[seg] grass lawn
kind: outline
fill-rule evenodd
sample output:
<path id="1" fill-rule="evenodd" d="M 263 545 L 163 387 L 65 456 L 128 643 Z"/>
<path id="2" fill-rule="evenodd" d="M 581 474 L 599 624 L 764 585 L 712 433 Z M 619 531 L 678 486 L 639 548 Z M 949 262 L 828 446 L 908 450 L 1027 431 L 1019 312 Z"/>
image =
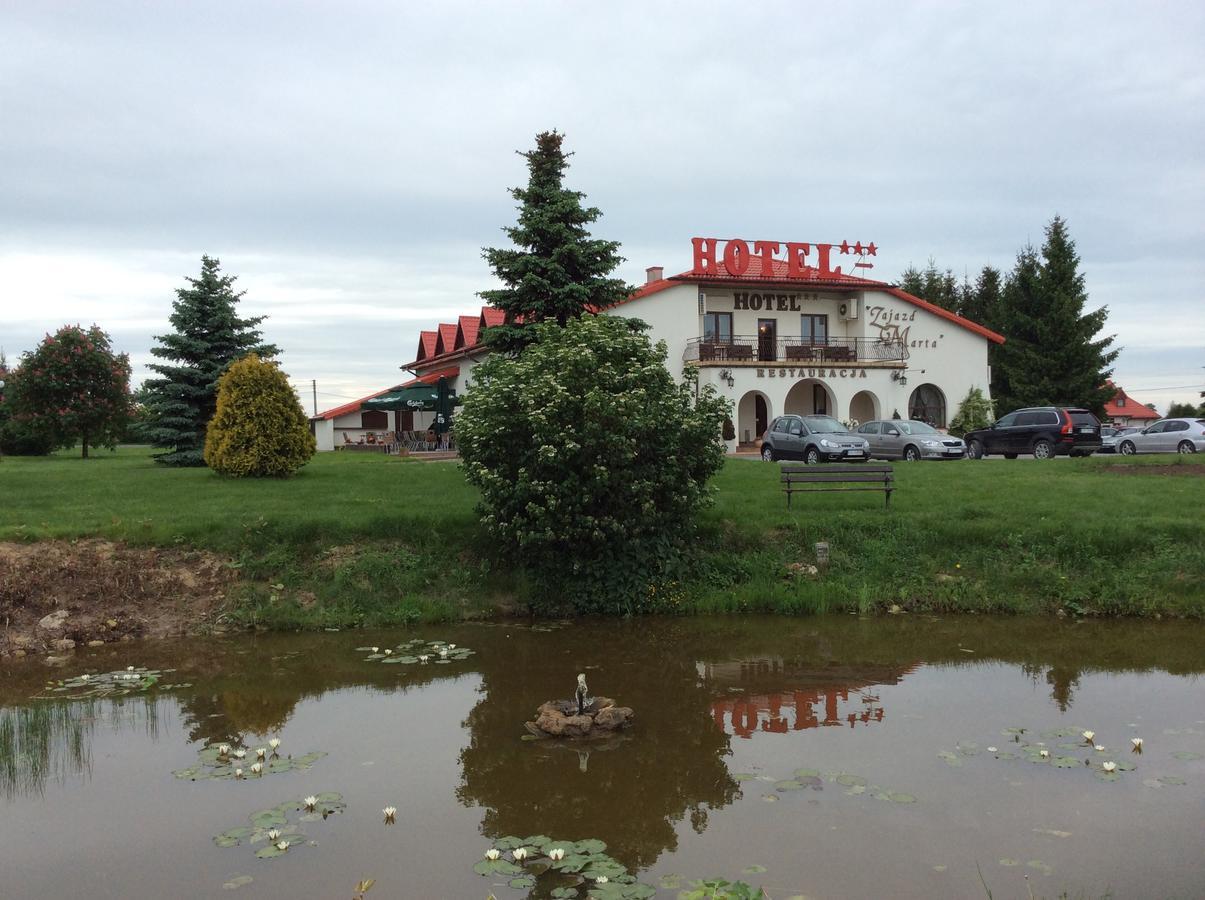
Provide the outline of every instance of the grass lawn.
<path id="1" fill-rule="evenodd" d="M 732 458 L 715 481 L 716 503 L 705 515 L 684 577 L 641 598 L 617 599 L 617 607 L 681 612 L 876 610 L 898 605 L 905 609 L 1205 616 L 1205 468 L 1198 459 L 1154 455 L 1137 459 L 1033 460 L 896 464 L 896 492 L 887 511 L 880 493 L 831 493 L 795 498 L 789 512 L 778 483 L 778 466 Z M 99 537 L 136 543 L 192 545 L 224 554 L 247 576 L 235 616 L 271 626 L 381 624 L 482 614 L 504 601 L 522 600 L 528 587 L 496 554 L 475 520 L 476 495 L 454 463 L 421 463 L 386 456 L 322 453 L 292 480 L 228 480 L 205 470 L 156 467 L 145 448 L 125 447 L 84 461 L 65 453 L 42 459 L 5 457 L 0 464 L 0 540 Z M 813 544 L 823 539 L 831 545 L 831 567 L 819 577 L 790 574 L 788 564 L 814 562 Z"/>

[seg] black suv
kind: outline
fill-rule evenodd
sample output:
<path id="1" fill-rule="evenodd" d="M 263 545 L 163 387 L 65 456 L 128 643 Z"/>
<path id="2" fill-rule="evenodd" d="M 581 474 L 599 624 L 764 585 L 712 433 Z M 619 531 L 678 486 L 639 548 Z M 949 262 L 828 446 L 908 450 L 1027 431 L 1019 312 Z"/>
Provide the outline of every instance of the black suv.
<path id="1" fill-rule="evenodd" d="M 1036 459 L 1048 459 L 1058 455 L 1087 456 L 1101 448 L 1101 428 L 1099 420 L 1088 410 L 1076 408 L 1039 407 L 1019 410 L 1006 415 L 988 428 L 970 432 L 965 435 L 969 458 L 980 459 L 991 454 L 1001 454 L 1007 459 L 1015 459 L 1018 455 L 1032 453 Z"/>
<path id="2" fill-rule="evenodd" d="M 868 459 L 869 444 L 863 437 L 853 434 L 840 422 L 827 415 L 784 415 L 773 420 L 765 435 L 761 452 L 763 460 L 771 462 L 786 458 L 802 459 L 808 464 L 815 464 L 823 461 L 844 460 L 864 462 Z"/>

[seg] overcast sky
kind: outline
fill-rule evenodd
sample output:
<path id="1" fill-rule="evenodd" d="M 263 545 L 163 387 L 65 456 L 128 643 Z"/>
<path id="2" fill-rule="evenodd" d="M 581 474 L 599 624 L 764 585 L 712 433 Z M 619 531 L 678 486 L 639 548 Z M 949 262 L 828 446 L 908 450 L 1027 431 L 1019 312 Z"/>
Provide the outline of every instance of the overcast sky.
<path id="1" fill-rule="evenodd" d="M 12 360 L 62 323 L 100 324 L 145 378 L 154 335 L 165 333 L 175 291 L 209 253 L 245 288 L 243 315 L 266 314 L 265 337 L 284 348 L 283 365 L 311 408 L 310 379 L 317 379 L 320 410 L 409 378 L 398 367 L 414 358 L 419 330 L 480 309 L 476 292 L 494 285 L 479 248 L 500 244 L 516 213 L 507 189 L 525 183 L 524 150 L 539 131 L 558 127 L 575 153 L 566 182 L 604 212 L 593 234 L 621 242 L 627 261 L 618 274 L 637 284 L 650 264 L 685 271 L 693 235 L 803 241 L 874 241 L 881 248 L 871 276 L 894 282 L 909 264 L 936 263 L 973 276 L 985 264 L 1007 269 L 1057 212 L 1077 242 L 1092 306 L 1105 305 L 1122 351 L 1114 377 L 1144 403 L 1196 398 L 1205 381 L 1205 5 L 1198 3 L 662 3 L 313 3 L 0 0 L 0 345 Z"/>

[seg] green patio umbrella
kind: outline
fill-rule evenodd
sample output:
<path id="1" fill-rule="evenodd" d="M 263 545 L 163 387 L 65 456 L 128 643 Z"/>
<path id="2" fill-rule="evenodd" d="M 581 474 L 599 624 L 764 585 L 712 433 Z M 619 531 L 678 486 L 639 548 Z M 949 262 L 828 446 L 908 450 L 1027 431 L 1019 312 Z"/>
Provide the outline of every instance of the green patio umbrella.
<path id="1" fill-rule="evenodd" d="M 435 414 L 432 429 L 438 434 L 443 434 L 451 428 L 452 422 L 452 412 L 455 401 L 455 392 L 450 389 L 446 377 L 440 377 L 436 387 L 436 396 L 434 408 Z"/>

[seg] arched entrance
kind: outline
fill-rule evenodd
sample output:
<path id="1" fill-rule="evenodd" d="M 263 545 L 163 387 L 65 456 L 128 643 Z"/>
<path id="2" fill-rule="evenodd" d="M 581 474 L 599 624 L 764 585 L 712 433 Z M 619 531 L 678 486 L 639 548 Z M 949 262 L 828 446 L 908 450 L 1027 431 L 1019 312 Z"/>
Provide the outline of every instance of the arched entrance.
<path id="1" fill-rule="evenodd" d="M 870 391 L 863 390 L 854 395 L 850 404 L 850 419 L 860 424 L 880 418 L 880 405 L 877 397 Z"/>
<path id="2" fill-rule="evenodd" d="M 785 399 L 784 410 L 785 414 L 804 415 L 820 414 L 827 415 L 835 415 L 837 411 L 835 399 L 833 395 L 822 382 L 814 379 L 806 379 L 796 383 L 789 391 Z"/>
<path id="3" fill-rule="evenodd" d="M 935 427 L 942 428 L 946 427 L 946 402 L 943 392 L 935 385 L 928 382 L 919 386 L 912 392 L 908 404 L 908 418 L 923 421 Z"/>
<path id="4" fill-rule="evenodd" d="M 768 427 L 770 419 L 770 405 L 767 397 L 759 391 L 750 391 L 743 395 L 738 404 L 737 411 L 737 440 L 742 443 L 749 443 L 761 437 Z"/>

